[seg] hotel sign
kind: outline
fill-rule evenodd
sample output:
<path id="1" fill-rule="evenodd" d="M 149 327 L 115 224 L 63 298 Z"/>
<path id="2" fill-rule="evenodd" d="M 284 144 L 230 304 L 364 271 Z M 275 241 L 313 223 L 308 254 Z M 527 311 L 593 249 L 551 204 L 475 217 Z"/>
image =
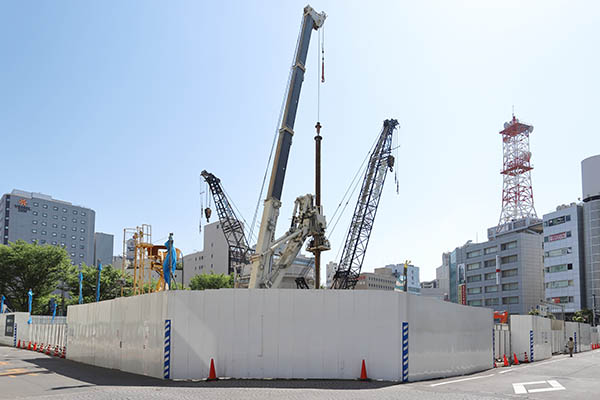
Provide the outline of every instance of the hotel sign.
<path id="1" fill-rule="evenodd" d="M 18 212 L 26 212 L 30 211 L 30 208 L 26 199 L 19 199 L 18 203 L 14 205 Z"/>

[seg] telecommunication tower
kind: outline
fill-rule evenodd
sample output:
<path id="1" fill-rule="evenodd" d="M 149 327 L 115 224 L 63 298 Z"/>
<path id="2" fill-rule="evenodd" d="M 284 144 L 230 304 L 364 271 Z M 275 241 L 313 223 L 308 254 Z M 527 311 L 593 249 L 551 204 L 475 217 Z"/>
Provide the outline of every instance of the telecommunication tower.
<path id="1" fill-rule="evenodd" d="M 513 114 L 511 121 L 504 124 L 504 128 L 501 132 L 503 144 L 503 169 L 501 173 L 503 177 L 502 209 L 497 230 L 499 234 L 508 223 L 525 218 L 538 218 L 534 206 L 531 172 L 533 168 L 531 164 L 531 155 L 529 141 L 529 136 L 533 130 L 533 126 L 521 123 Z"/>

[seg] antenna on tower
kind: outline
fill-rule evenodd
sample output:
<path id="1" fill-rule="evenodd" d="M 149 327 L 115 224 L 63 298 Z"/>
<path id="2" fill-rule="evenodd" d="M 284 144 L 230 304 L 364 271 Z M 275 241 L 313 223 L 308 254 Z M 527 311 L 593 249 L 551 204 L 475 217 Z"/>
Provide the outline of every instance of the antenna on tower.
<path id="1" fill-rule="evenodd" d="M 531 162 L 531 155 L 529 143 L 529 136 L 533 130 L 533 126 L 524 124 L 514 117 L 514 104 L 513 107 L 513 116 L 510 122 L 504 124 L 504 128 L 501 132 L 503 145 L 503 169 L 501 173 L 503 177 L 502 208 L 500 219 L 496 232 L 501 233 L 511 222 L 528 217 L 538 218 L 534 207 L 531 174 L 532 167 Z"/>

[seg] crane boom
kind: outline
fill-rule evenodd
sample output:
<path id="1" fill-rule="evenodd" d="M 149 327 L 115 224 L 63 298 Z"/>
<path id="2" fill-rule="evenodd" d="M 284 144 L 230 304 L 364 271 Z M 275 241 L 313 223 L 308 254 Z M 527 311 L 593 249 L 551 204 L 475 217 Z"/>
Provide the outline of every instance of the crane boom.
<path id="1" fill-rule="evenodd" d="M 237 276 L 241 272 L 236 268 L 249 264 L 249 259 L 248 254 L 250 251 L 249 244 L 244 232 L 243 224 L 237 217 L 229 201 L 226 197 L 219 178 L 203 169 L 201 175 L 207 183 L 209 187 L 215 203 L 219 220 L 224 234 L 229 247 L 229 255 L 228 273 L 230 274 L 235 272 Z"/>
<path id="2" fill-rule="evenodd" d="M 362 186 L 346 239 L 340 262 L 334 275 L 332 289 L 353 289 L 358 279 L 368 244 L 384 183 L 388 168 L 392 171 L 394 160 L 391 151 L 393 133 L 399 122 L 394 119 L 384 120 L 384 126 L 375 147 L 370 156 Z"/>
<path id="3" fill-rule="evenodd" d="M 293 131 L 300 94 L 304 78 L 305 66 L 312 30 L 316 30 L 323 26 L 326 16 L 325 12 L 317 13 L 310 5 L 304 8 L 302 23 L 291 72 L 291 76 L 286 94 L 286 98 L 271 175 L 263 212 L 256 248 L 256 254 L 252 259 L 252 269 L 249 284 L 249 288 L 265 287 L 265 283 L 270 280 L 273 253 L 270 249 L 275 236 L 275 231 L 281 203 L 281 197 L 288 159 L 294 131 Z"/>

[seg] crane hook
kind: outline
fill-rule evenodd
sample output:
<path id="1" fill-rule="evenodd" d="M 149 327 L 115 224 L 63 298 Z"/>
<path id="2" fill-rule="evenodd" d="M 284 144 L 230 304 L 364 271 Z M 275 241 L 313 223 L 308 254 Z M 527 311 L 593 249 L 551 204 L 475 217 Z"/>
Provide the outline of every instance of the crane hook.
<path id="1" fill-rule="evenodd" d="M 208 208 L 205 208 L 204 213 L 205 211 L 205 216 L 208 223 L 211 216 L 212 210 L 211 211 L 210 207 L 206 207 Z"/>

